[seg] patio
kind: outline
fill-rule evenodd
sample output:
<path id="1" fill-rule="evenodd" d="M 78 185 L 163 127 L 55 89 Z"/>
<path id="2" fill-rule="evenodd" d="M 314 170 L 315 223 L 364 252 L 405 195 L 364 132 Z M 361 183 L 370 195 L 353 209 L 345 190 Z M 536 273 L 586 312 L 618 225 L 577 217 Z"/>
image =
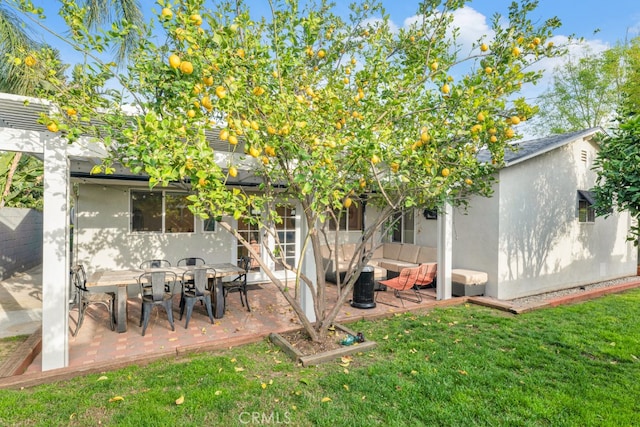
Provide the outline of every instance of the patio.
<path id="1" fill-rule="evenodd" d="M 197 351 L 206 351 L 232 347 L 264 339 L 270 332 L 283 332 L 299 328 L 300 324 L 293 311 L 272 283 L 249 284 L 249 295 L 252 311 L 248 312 L 241 304 L 239 296 L 235 293 L 229 295 L 225 315 L 211 324 L 204 308 L 199 304 L 195 307 L 188 329 L 184 329 L 185 319 L 179 320 L 179 295 L 174 296 L 173 307 L 175 322 L 175 331 L 171 331 L 166 315 L 162 310 L 154 309 L 145 336 L 141 336 L 140 317 L 140 301 L 136 298 L 128 299 L 128 330 L 124 334 L 109 330 L 108 312 L 101 306 L 89 306 L 83 324 L 75 338 L 69 332 L 69 367 L 42 372 L 41 354 L 37 354 L 22 375 L 4 379 L 4 381 L 32 384 L 58 378 L 62 379 L 84 373 L 105 371 L 131 364 L 142 363 L 164 357 L 174 357 Z M 376 307 L 368 309 L 358 309 L 345 302 L 337 322 L 347 323 L 366 318 L 384 317 L 396 313 L 443 304 L 448 305 L 463 302 L 467 298 L 456 298 L 445 301 L 436 301 L 435 289 L 426 289 L 421 291 L 423 299 L 420 305 L 406 300 L 404 308 L 391 291 L 380 292 Z M 330 284 L 327 288 L 330 300 L 336 297 L 336 287 Z M 71 312 L 70 327 L 75 325 L 77 310 Z M 387 305 L 380 302 L 388 302 L 398 307 Z"/>

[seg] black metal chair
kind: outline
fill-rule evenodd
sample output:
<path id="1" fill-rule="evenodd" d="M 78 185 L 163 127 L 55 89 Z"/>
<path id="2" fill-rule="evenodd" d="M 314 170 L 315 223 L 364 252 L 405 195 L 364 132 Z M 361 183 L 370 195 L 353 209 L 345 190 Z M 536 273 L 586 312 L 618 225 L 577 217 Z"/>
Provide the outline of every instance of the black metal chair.
<path id="1" fill-rule="evenodd" d="M 161 259 L 152 259 L 144 261 L 140 264 L 140 269 L 155 268 L 160 268 L 171 267 L 171 263 L 167 260 Z"/>
<path id="2" fill-rule="evenodd" d="M 93 304 L 97 304 L 105 306 L 108 311 L 110 322 L 110 327 L 112 331 L 115 329 L 115 312 L 114 308 L 115 302 L 115 294 L 113 293 L 90 291 L 86 286 L 86 273 L 83 265 L 76 265 L 71 268 L 71 282 L 70 286 L 74 289 L 73 296 L 74 301 L 69 300 L 70 310 L 75 304 L 78 308 L 78 317 L 75 329 L 71 335 L 76 336 L 83 323 L 87 307 Z"/>
<path id="3" fill-rule="evenodd" d="M 198 301 L 204 302 L 210 320 L 212 324 L 214 323 L 212 305 L 212 301 L 211 292 L 208 288 L 209 275 L 215 276 L 215 270 L 208 268 L 195 268 L 182 274 L 182 294 L 180 302 L 180 319 L 181 321 L 186 307 L 186 316 L 185 329 L 187 328 L 192 314 L 194 305 Z"/>
<path id="4" fill-rule="evenodd" d="M 189 257 L 180 259 L 177 263 L 177 266 L 185 266 L 189 267 L 194 266 L 201 266 L 205 264 L 205 259 L 198 257 Z M 184 278 L 182 285 L 193 289 L 193 278 L 189 278 L 185 283 Z"/>
<path id="5" fill-rule="evenodd" d="M 183 258 L 179 260 L 178 259 L 177 266 L 198 266 L 206 264 L 204 259 L 199 257 L 186 257 L 188 258 Z"/>
<path id="6" fill-rule="evenodd" d="M 166 312 L 172 331 L 175 330 L 172 310 L 173 296 L 175 285 L 177 281 L 177 276 L 174 272 L 168 271 L 155 271 L 144 273 L 138 277 L 138 282 L 140 287 L 141 303 L 141 314 L 140 325 L 142 328 L 142 336 L 144 336 L 149 320 L 151 312 L 154 306 L 163 306 Z"/>
<path id="7" fill-rule="evenodd" d="M 231 281 L 223 282 L 223 295 L 225 303 L 225 311 L 226 309 L 226 300 L 229 292 L 239 292 L 242 305 L 244 307 L 246 302 L 247 311 L 251 311 L 247 295 L 247 274 L 251 265 L 251 257 L 247 256 L 243 256 L 238 261 L 238 266 L 245 271 Z"/>

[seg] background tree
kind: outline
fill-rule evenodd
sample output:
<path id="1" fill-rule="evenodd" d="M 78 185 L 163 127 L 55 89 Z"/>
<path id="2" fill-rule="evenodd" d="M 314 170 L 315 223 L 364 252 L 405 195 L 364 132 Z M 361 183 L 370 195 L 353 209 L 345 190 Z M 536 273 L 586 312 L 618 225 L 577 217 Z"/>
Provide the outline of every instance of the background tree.
<path id="1" fill-rule="evenodd" d="M 624 53 L 623 62 L 625 69 L 625 83 L 622 89 L 622 94 L 620 104 L 617 109 L 616 119 L 618 126 L 605 135 L 600 142 L 600 150 L 594 164 L 594 168 L 597 172 L 597 185 L 594 189 L 596 197 L 596 214 L 606 217 L 615 211 L 628 211 L 636 221 L 631 227 L 628 239 L 633 241 L 637 246 L 640 235 L 640 226 L 638 221 L 640 217 L 640 169 L 638 165 L 640 156 L 640 38 L 636 38 L 619 50 Z"/>
<path id="2" fill-rule="evenodd" d="M 562 50 L 546 41 L 560 22 L 554 17 L 536 26 L 526 16 L 537 6 L 535 1 L 513 2 L 506 20 L 496 14 L 492 21 L 493 35 L 478 39 L 469 55 L 460 54 L 451 12 L 465 4 L 462 0 L 430 0 L 419 3 L 416 23 L 394 32 L 387 14 L 377 2 L 365 1 L 352 5 L 347 19 L 334 13 L 330 2 L 269 1 L 273 15 L 256 21 L 244 1 L 218 2 L 215 10 L 205 8 L 202 0 L 184 0 L 171 4 L 159 0 L 158 26 L 139 26 L 138 44 L 132 49 L 127 73 L 119 74 L 93 56 L 54 97 L 60 112 L 40 120 L 73 141 L 83 135 L 94 135 L 109 147 L 113 155 L 95 170 L 110 172 L 113 162 L 122 162 L 136 172 L 148 173 L 151 187 L 180 181 L 191 187 L 191 210 L 203 217 L 221 217 L 220 226 L 234 235 L 255 257 L 255 252 L 234 227 L 234 220 L 245 220 L 260 228 L 270 263 L 257 258 L 264 272 L 282 292 L 313 339 L 322 339 L 352 290 L 354 282 L 380 242 L 390 217 L 399 209 L 436 208 L 447 202 L 460 206 L 472 194 L 490 195 L 495 169 L 502 164 L 505 146 L 517 135 L 514 127 L 533 112 L 523 99 L 515 99 L 521 85 L 538 80 L 541 72 L 529 71 L 529 65 L 543 57 L 556 55 Z M 336 243 L 341 216 L 354 204 L 365 203 L 379 213 L 364 231 L 335 305 L 327 304 L 320 245 Z M 282 206 L 299 206 L 310 231 L 302 236 L 302 258 L 296 266 L 289 263 L 275 229 Z M 65 0 L 62 9 L 75 45 L 89 53 L 98 41 L 87 36 L 85 11 Z M 304 283 L 314 299 L 315 324 L 301 307 L 298 290 Z M 251 192 L 233 184 L 240 169 L 260 181 L 259 192 Z M 101 47 L 118 41 L 130 26 L 119 22 L 99 40 Z M 205 137 L 212 134 L 227 142 L 231 155 L 215 152 Z M 475 153 L 484 148 L 492 153 L 493 163 L 479 163 Z M 273 271 L 275 265 L 291 272 L 292 282 L 283 282 Z M 300 267 L 312 256 L 317 270 L 310 275 Z M 140 113 L 132 116 L 119 107 L 131 101 Z M 117 78 L 122 90 L 104 89 L 111 78 Z"/>
<path id="3" fill-rule="evenodd" d="M 621 48 L 615 48 L 596 54 L 590 53 L 582 57 L 572 58 L 563 65 L 554 70 L 551 87 L 540 96 L 538 104 L 539 108 L 539 113 L 536 117 L 532 126 L 536 133 L 543 135 L 565 133 L 600 126 L 604 128 L 609 127 L 621 98 L 624 76 L 622 59 L 625 50 Z"/>
<path id="4" fill-rule="evenodd" d="M 640 228 L 638 224 L 640 217 L 640 160 L 640 113 L 629 114 L 620 114 L 620 124 L 618 128 L 613 130 L 611 135 L 606 137 L 601 141 L 598 156 L 594 163 L 594 167 L 598 172 L 597 185 L 593 190 L 596 196 L 596 214 L 607 217 L 614 211 L 628 211 L 631 215 L 636 220 L 630 229 L 629 240 L 633 240 L 637 245 L 640 234 Z"/>
<path id="5" fill-rule="evenodd" d="M 640 37 L 636 37 L 622 47 L 618 48 L 622 50 L 620 57 L 622 58 L 626 73 L 625 84 L 621 86 L 623 97 L 621 107 L 622 114 L 631 114 L 640 112 Z"/>

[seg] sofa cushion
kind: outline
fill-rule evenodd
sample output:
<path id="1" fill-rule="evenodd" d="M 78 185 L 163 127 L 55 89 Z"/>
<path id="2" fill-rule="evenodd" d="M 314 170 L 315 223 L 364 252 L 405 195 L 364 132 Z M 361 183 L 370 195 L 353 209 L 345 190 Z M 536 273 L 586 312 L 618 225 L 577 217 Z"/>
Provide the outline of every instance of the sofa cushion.
<path id="1" fill-rule="evenodd" d="M 473 285 L 486 284 L 488 280 L 488 276 L 486 272 L 477 271 L 473 270 L 461 269 L 452 269 L 451 274 L 451 278 L 452 282 L 453 282 L 465 285 Z"/>
<path id="2" fill-rule="evenodd" d="M 388 259 L 396 260 L 399 259 L 400 251 L 402 247 L 402 243 L 385 243 L 383 246 L 383 258 Z"/>
<path id="3" fill-rule="evenodd" d="M 380 245 L 374 251 L 371 259 L 379 259 L 384 257 L 384 245 Z"/>
<path id="4" fill-rule="evenodd" d="M 400 272 L 404 268 L 413 267 L 417 267 L 416 263 L 412 263 L 401 261 L 384 259 L 379 261 L 378 265 L 382 268 L 392 271 L 396 272 Z"/>
<path id="5" fill-rule="evenodd" d="M 411 244 L 403 244 L 401 248 L 399 256 L 397 259 L 400 261 L 402 261 L 415 264 L 420 250 L 419 246 Z"/>
<path id="6" fill-rule="evenodd" d="M 341 257 L 342 260 L 347 262 L 348 263 L 352 259 L 355 252 L 356 246 L 356 244 L 352 243 L 345 243 L 340 245 L 340 248 L 342 252 Z"/>
<path id="7" fill-rule="evenodd" d="M 415 262 L 419 264 L 437 262 L 437 248 L 431 247 L 421 246 L 418 256 Z"/>

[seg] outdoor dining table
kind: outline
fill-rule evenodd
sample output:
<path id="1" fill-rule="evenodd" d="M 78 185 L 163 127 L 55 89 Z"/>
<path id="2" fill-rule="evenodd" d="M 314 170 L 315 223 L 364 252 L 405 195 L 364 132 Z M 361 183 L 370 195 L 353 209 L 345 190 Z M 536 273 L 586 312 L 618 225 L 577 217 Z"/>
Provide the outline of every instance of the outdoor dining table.
<path id="1" fill-rule="evenodd" d="M 218 263 L 196 266 L 179 266 L 159 268 L 139 269 L 104 270 L 94 272 L 87 280 L 86 287 L 100 287 L 115 286 L 117 290 L 116 295 L 115 312 L 117 324 L 116 327 L 117 332 L 122 333 L 127 332 L 127 306 L 128 294 L 127 289 L 129 285 L 137 284 L 139 276 L 145 272 L 162 271 L 173 271 L 180 278 L 184 272 L 197 268 L 209 268 L 214 270 L 215 274 L 212 285 L 212 301 L 214 305 L 214 318 L 222 318 L 224 314 L 224 297 L 222 283 L 224 277 L 231 276 L 243 273 L 243 269 L 231 263 Z"/>

